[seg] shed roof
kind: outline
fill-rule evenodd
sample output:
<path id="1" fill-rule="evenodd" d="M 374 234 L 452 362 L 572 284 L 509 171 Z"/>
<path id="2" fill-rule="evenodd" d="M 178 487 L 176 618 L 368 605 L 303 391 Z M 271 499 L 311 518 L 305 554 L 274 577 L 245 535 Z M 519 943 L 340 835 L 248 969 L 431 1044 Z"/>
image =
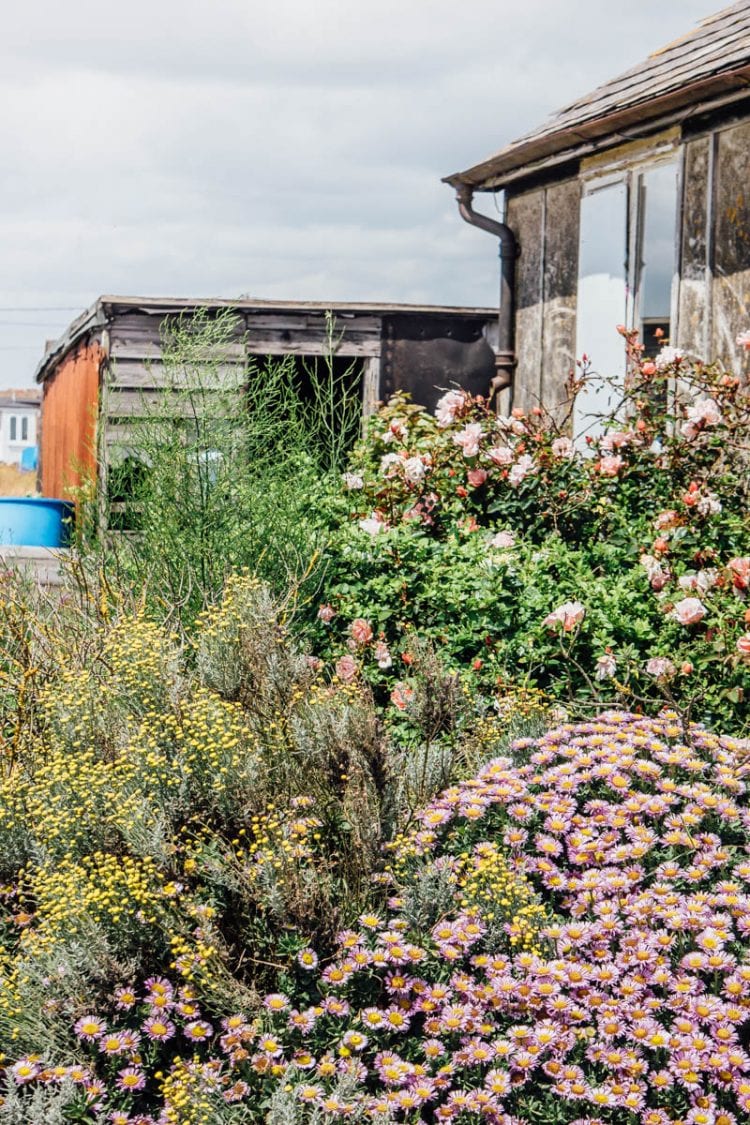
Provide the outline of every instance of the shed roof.
<path id="1" fill-rule="evenodd" d="M 107 326 L 115 316 L 130 312 L 139 312 L 159 317 L 202 310 L 216 311 L 226 309 L 249 315 L 266 312 L 321 314 L 332 312 L 334 317 L 349 318 L 357 316 L 392 316 L 397 314 L 469 317 L 480 319 L 497 318 L 497 308 L 492 308 L 356 302 L 334 302 L 275 300 L 248 298 L 187 298 L 103 295 L 76 318 L 61 337 L 49 345 L 35 372 L 35 380 L 40 384 L 49 376 L 63 357 L 81 341 Z"/>
<path id="2" fill-rule="evenodd" d="M 25 409 L 38 408 L 41 404 L 41 393 L 39 388 L 35 387 L 30 387 L 21 389 L 4 389 L 0 390 L 0 409 L 14 408 L 19 409 Z"/>
<path id="3" fill-rule="evenodd" d="M 667 123 L 674 123 L 702 109 L 745 96 L 750 85 L 750 0 L 743 0 L 703 20 L 694 30 L 649 55 L 646 60 L 555 113 L 541 125 L 477 165 L 444 178 L 455 187 L 464 184 L 478 190 L 495 190 L 537 168 L 646 134 Z"/>

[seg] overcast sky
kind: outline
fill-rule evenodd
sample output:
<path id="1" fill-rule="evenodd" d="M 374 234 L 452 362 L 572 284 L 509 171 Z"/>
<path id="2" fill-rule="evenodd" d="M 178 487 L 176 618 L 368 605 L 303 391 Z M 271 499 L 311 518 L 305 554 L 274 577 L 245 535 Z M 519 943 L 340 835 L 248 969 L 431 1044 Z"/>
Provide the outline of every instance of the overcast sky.
<path id="1" fill-rule="evenodd" d="M 480 161 L 571 100 L 632 65 L 722 6 L 719 0 L 268 0 L 133 0 L 116 4 L 102 0 L 4 0 L 0 46 L 0 387 L 29 385 L 46 339 L 57 337 L 75 315 L 101 293 L 390 301 L 493 305 L 497 298 L 497 249 L 490 237 L 462 223 L 442 176 Z M 478 201 L 492 212 L 492 195 Z"/>

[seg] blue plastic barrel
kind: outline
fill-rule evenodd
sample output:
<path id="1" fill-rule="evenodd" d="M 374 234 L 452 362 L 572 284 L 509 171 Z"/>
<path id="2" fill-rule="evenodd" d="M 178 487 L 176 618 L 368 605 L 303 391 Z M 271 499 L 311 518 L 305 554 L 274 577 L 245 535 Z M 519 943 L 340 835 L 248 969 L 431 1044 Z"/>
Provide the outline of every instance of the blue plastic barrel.
<path id="1" fill-rule="evenodd" d="M 75 506 L 70 502 L 56 499 L 40 498 L 0 497 L 0 545 L 31 546 L 54 548 L 68 546 L 70 539 L 70 532 Z"/>

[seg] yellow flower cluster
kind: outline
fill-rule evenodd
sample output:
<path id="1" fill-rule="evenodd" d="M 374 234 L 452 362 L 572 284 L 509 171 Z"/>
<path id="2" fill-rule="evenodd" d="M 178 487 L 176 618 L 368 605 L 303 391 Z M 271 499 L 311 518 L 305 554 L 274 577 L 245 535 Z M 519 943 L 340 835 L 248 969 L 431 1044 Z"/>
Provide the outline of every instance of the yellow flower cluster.
<path id="1" fill-rule="evenodd" d="M 497 730 L 498 723 L 505 729 L 510 729 L 521 720 L 547 720 L 555 702 L 541 690 L 533 686 L 513 683 L 500 684 L 495 718 L 487 721 Z"/>
<path id="2" fill-rule="evenodd" d="M 172 934 L 169 939 L 170 949 L 174 959 L 171 966 L 186 981 L 199 983 L 203 980 L 209 981 L 220 968 L 219 952 L 211 937 L 199 927 L 190 938 L 180 934 Z"/>
<path id="3" fill-rule="evenodd" d="M 60 747 L 52 751 L 31 777 L 17 778 L 16 796 L 25 806 L 29 826 L 43 854 L 66 856 L 84 854 L 94 844 L 104 845 L 108 839 L 116 839 L 122 827 L 137 813 L 138 794 L 123 787 L 117 766 L 100 759 L 92 749 L 81 748 L 74 753 Z"/>
<path id="4" fill-rule="evenodd" d="M 20 946 L 31 945 L 37 949 L 76 935 L 85 936 L 87 924 L 93 923 L 106 928 L 127 926 L 138 932 L 145 926 L 164 922 L 166 904 L 174 900 L 164 894 L 164 885 L 159 875 L 153 858 L 95 852 L 78 860 L 60 860 L 53 866 L 36 869 L 28 878 L 27 893 L 37 904 L 34 927 L 22 931 Z"/>
<path id="5" fill-rule="evenodd" d="M 189 1062 L 179 1057 L 174 1061 L 171 1071 L 164 1076 L 158 1073 L 156 1077 L 161 1079 L 161 1093 L 163 1100 L 165 1122 L 169 1125 L 209 1125 L 215 1118 L 211 1110 L 210 1102 L 205 1092 L 200 1063 L 195 1059 Z"/>
<path id="6" fill-rule="evenodd" d="M 225 640 L 229 636 L 236 636 L 244 617 L 243 611 L 249 599 L 254 599 L 262 588 L 260 580 L 244 571 L 230 575 L 226 581 L 220 602 L 208 607 L 197 618 L 198 631 L 201 642 L 217 639 Z"/>
<path id="7" fill-rule="evenodd" d="M 102 659 L 111 676 L 115 678 L 119 687 L 138 697 L 143 706 L 148 707 L 158 701 L 158 688 L 167 685 L 177 675 L 178 659 L 175 636 L 168 635 L 163 628 L 148 618 L 141 610 L 132 617 L 123 617 L 108 633 L 103 648 Z"/>
<path id="8" fill-rule="evenodd" d="M 198 688 L 179 712 L 165 710 L 148 712 L 135 739 L 128 750 L 133 767 L 139 766 L 144 785 L 150 790 L 160 790 L 165 796 L 176 795 L 182 789 L 220 797 L 234 786 L 236 780 L 257 766 L 253 738 L 247 726 L 240 705 L 224 700 L 206 688 Z"/>
<path id="9" fill-rule="evenodd" d="M 503 853 L 496 844 L 486 841 L 477 845 L 473 852 L 462 855 L 458 882 L 461 908 L 476 911 L 490 930 L 508 926 L 510 944 L 515 949 L 541 953 L 539 930 L 548 922 L 543 907 L 538 903 L 534 889 L 523 874 L 512 869 Z"/>

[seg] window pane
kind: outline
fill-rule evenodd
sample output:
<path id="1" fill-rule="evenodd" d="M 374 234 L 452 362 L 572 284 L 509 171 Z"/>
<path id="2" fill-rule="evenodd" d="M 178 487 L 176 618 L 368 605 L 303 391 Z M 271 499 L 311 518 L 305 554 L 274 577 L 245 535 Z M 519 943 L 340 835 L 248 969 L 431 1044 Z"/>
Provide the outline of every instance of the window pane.
<path id="1" fill-rule="evenodd" d="M 638 307 L 641 340 L 646 347 L 646 354 L 653 355 L 669 338 L 673 279 L 675 272 L 675 236 L 677 197 L 677 170 L 674 162 L 658 166 L 640 176 L 640 227 L 641 231 L 640 274 L 638 289 Z"/>
<path id="2" fill-rule="evenodd" d="M 21 440 L 25 442 L 28 440 L 28 417 L 24 416 L 21 420 Z"/>
<path id="3" fill-rule="evenodd" d="M 627 294 L 627 184 L 622 180 L 583 196 L 581 204 L 576 352 L 577 359 L 586 353 L 596 375 L 577 397 L 574 412 L 574 433 L 576 437 L 600 432 L 595 418 L 609 413 L 615 406 L 616 393 L 603 377 L 614 380 L 617 385 L 623 386 L 625 371 L 625 354 L 623 338 L 616 331 L 617 325 L 625 323 Z"/>
<path id="4" fill-rule="evenodd" d="M 9 422 L 10 436 L 10 441 L 15 441 L 17 438 L 17 416 L 10 416 Z"/>

